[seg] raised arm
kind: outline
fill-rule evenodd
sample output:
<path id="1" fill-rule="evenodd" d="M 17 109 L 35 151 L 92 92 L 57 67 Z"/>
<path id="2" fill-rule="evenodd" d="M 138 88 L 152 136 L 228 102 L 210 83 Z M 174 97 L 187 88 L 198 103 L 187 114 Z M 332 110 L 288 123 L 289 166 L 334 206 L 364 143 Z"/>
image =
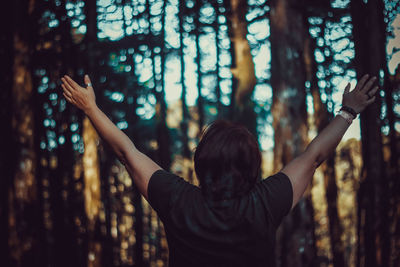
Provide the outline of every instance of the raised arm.
<path id="1" fill-rule="evenodd" d="M 354 118 L 349 112 L 343 111 L 344 115 L 338 115 L 317 135 L 307 147 L 305 151 L 284 167 L 281 171 L 287 175 L 292 183 L 293 193 L 293 199 L 292 208 L 296 205 L 302 196 L 311 180 L 317 167 L 331 155 L 342 138 Z M 350 83 L 346 87 L 343 96 L 342 106 L 351 108 L 357 113 L 361 112 L 370 104 L 375 100 L 375 94 L 379 88 L 376 85 L 373 89 L 372 86 L 376 79 L 375 77 L 369 79 L 369 75 L 364 75 L 360 81 L 356 85 L 355 89 L 350 92 Z M 347 120 L 344 118 L 346 117 L 350 118 Z"/>
<path id="2" fill-rule="evenodd" d="M 148 183 L 151 176 L 155 171 L 161 169 L 156 163 L 138 150 L 128 136 L 115 126 L 113 122 L 98 108 L 96 104 L 94 91 L 89 77 L 85 75 L 84 81 L 87 87 L 83 88 L 68 76 L 66 74 L 62 79 L 62 87 L 64 96 L 68 101 L 84 111 L 91 121 L 99 134 L 111 147 L 119 159 L 125 166 L 128 172 L 134 181 L 134 182 L 143 196 L 147 199 L 147 193 Z"/>

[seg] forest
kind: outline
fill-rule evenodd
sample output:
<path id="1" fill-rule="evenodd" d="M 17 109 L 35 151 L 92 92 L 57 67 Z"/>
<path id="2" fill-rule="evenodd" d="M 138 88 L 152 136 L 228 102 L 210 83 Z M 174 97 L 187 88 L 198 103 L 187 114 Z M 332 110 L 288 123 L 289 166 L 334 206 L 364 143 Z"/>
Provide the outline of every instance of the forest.
<path id="1" fill-rule="evenodd" d="M 275 255 L 279 267 L 295 267 L 315 266 L 400 267 L 400 1 L 391 0 L 71 0 L 15 0 L 4 2 L 1 19 L 0 130 L 0 241 L 1 267 L 46 266 L 64 267 L 75 266 L 101 267 L 106 266 L 162 267 L 168 265 L 168 247 L 163 226 L 156 213 L 138 192 L 125 168 L 98 135 L 87 117 L 63 98 L 60 78 L 66 73 L 83 85 L 83 74 L 89 74 L 92 80 L 98 105 L 116 125 L 132 139 L 137 147 L 165 169 L 179 175 L 193 184 L 198 184 L 193 168 L 192 157 L 203 129 L 215 119 L 226 119 L 243 124 L 257 137 L 262 153 L 262 174 L 264 178 L 275 173 L 303 151 L 308 143 L 324 128 L 340 109 L 343 90 L 347 83 L 354 85 L 366 73 L 378 77 L 379 93 L 376 101 L 357 117 L 332 156 L 318 168 L 301 201 L 284 219 L 278 230 Z"/>

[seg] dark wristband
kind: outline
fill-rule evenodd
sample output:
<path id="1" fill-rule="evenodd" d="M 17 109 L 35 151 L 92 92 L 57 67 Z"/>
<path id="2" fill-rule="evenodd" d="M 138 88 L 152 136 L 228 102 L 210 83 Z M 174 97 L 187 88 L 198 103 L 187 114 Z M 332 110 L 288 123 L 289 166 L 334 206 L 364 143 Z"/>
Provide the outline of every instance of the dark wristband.
<path id="1" fill-rule="evenodd" d="M 357 112 L 353 109 L 347 106 L 342 106 L 340 110 L 346 111 L 347 112 L 351 114 L 354 118 L 357 117 Z"/>

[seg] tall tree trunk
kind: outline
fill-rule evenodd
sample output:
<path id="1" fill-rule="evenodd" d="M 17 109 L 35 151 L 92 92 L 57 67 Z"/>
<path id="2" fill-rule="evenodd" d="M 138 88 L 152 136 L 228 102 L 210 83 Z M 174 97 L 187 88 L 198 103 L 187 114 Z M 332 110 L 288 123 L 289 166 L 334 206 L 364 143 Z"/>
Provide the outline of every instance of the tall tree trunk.
<path id="1" fill-rule="evenodd" d="M 115 264 L 114 257 L 114 241 L 112 235 L 111 217 L 113 200 L 111 198 L 110 188 L 111 184 L 110 180 L 111 176 L 111 171 L 114 161 L 105 155 L 108 155 L 113 152 L 107 150 L 103 145 L 99 150 L 100 158 L 101 199 L 102 199 L 104 214 L 104 225 L 105 231 L 104 235 L 102 239 L 102 257 L 101 261 L 104 266 L 112 266 Z"/>
<path id="2" fill-rule="evenodd" d="M 106 230 L 105 233 L 102 233 L 103 237 L 100 245 L 96 242 L 95 237 L 97 234 L 98 228 L 93 229 L 88 235 L 86 254 L 87 253 L 93 252 L 91 259 L 95 259 L 97 262 L 99 257 L 102 265 L 109 266 L 114 264 L 114 241 L 111 234 L 111 224 L 112 202 L 110 195 L 110 174 L 114 161 L 114 157 L 107 155 L 112 155 L 112 151 L 110 151 L 109 147 L 103 146 L 103 142 L 99 139 L 100 145 L 95 154 L 97 154 L 98 158 L 99 177 L 100 185 L 99 191 L 101 202 L 101 208 L 104 212 L 103 225 Z M 87 0 L 85 3 L 84 9 L 86 20 L 87 31 L 84 42 L 86 46 L 85 53 L 85 65 L 86 71 L 94 82 L 99 79 L 99 69 L 96 65 L 97 60 L 100 53 L 96 53 L 97 34 L 98 30 L 97 25 L 97 0 Z M 97 98 L 100 103 L 102 99 L 99 95 Z M 88 258 L 88 266 L 92 265 Z M 90 222 L 90 217 L 87 223 L 96 223 L 94 222 Z M 85 118 L 83 124 L 85 128 Z M 96 198 L 100 197 L 97 194 Z"/>
<path id="3" fill-rule="evenodd" d="M 200 43 L 199 41 L 201 25 L 199 19 L 200 14 L 199 13 L 202 3 L 202 1 L 195 1 L 195 5 L 194 8 L 195 12 L 194 17 L 194 24 L 196 51 L 196 57 L 195 61 L 197 68 L 197 83 L 198 95 L 197 104 L 198 112 L 197 112 L 199 117 L 198 122 L 199 130 L 198 137 L 200 138 L 204 124 L 205 124 L 204 113 L 204 100 L 201 91 L 202 82 L 201 59 Z"/>
<path id="4" fill-rule="evenodd" d="M 166 123 L 167 109 L 167 105 L 165 99 L 165 59 L 166 55 L 165 38 L 165 31 L 166 17 L 165 12 L 167 1 L 164 1 L 163 7 L 162 24 L 162 28 L 161 33 L 163 42 L 161 52 L 161 92 L 157 92 L 156 99 L 157 97 L 157 105 L 159 105 L 157 109 L 157 133 L 158 153 L 159 157 L 158 162 L 162 168 L 166 170 L 170 170 L 171 161 L 170 140 L 170 136 L 168 127 Z"/>
<path id="5" fill-rule="evenodd" d="M 382 147 L 380 113 L 380 98 L 378 93 L 377 101 L 369 106 L 361 115 L 362 154 L 364 163 L 361 181 L 359 198 L 360 218 L 357 220 L 364 220 L 365 223 L 360 225 L 363 238 L 360 237 L 358 248 L 364 252 L 359 260 L 357 266 L 388 266 L 390 248 L 390 244 L 388 214 L 389 205 L 388 198 L 388 188 L 387 177 L 384 170 Z M 383 52 L 386 41 L 383 23 L 383 2 L 378 0 L 371 0 L 367 2 L 360 0 L 355 0 L 351 2 L 351 13 L 353 21 L 353 31 L 355 47 L 355 64 L 358 78 L 367 73 L 374 76 L 379 77 L 379 72 L 385 68 L 386 60 Z"/>
<path id="6" fill-rule="evenodd" d="M 168 252 L 163 251 L 162 242 L 166 240 L 164 231 L 159 218 L 156 213 L 149 204 L 139 193 L 140 201 L 142 206 L 141 211 L 142 218 L 141 219 L 143 236 L 142 243 L 142 261 L 143 266 L 153 266 L 157 261 L 163 257 L 168 257 Z M 157 72 L 156 63 L 157 65 L 156 57 L 161 57 L 163 62 L 165 60 L 162 55 L 155 51 L 154 47 L 151 45 L 150 50 L 151 52 L 150 57 L 152 61 L 152 71 L 153 87 L 150 89 L 157 99 L 164 97 L 164 63 L 162 63 L 161 73 Z M 163 11 L 161 17 L 161 22 L 163 23 L 163 27 L 161 30 L 161 34 L 163 37 L 165 33 L 164 30 L 166 2 L 163 3 Z M 146 0 L 147 15 L 150 22 L 154 18 L 150 11 L 150 1 Z M 156 151 L 148 151 L 149 155 L 151 154 L 155 155 L 152 158 L 159 160 L 157 149 Z M 157 105 L 157 124 L 160 118 L 160 110 L 161 106 Z M 160 139 L 159 132 L 156 132 L 158 142 Z M 162 78 L 160 80 L 156 79 L 158 75 Z M 149 24 L 149 32 L 151 32 L 151 27 Z M 185 139 L 185 133 L 183 133 L 183 139 Z M 163 49 L 160 53 L 164 53 Z M 165 99 L 160 100 L 165 102 Z M 163 42 L 162 47 L 165 46 Z M 183 90 L 182 94 L 185 94 Z M 139 218 L 135 219 L 139 221 Z M 167 262 L 168 260 L 162 261 Z M 160 93 L 160 88 L 162 88 Z"/>
<path id="7" fill-rule="evenodd" d="M 180 47 L 179 54 L 180 58 L 181 72 L 181 78 L 182 92 L 181 96 L 182 114 L 182 120 L 180 126 L 182 134 L 182 155 L 186 158 L 191 158 L 191 153 L 189 149 L 188 142 L 189 141 L 188 134 L 188 129 L 189 115 L 188 108 L 186 102 L 186 96 L 185 71 L 184 48 L 183 36 L 184 32 L 183 24 L 184 20 L 184 11 L 185 5 L 184 1 L 180 0 L 179 5 L 180 7 L 178 16 L 179 20 L 179 25 Z"/>
<path id="8" fill-rule="evenodd" d="M 143 199 L 136 185 L 134 184 L 133 200 L 135 211 L 134 213 L 135 217 L 135 237 L 136 237 L 134 258 L 136 266 L 140 266 L 143 265 L 143 241 L 144 235 L 149 234 L 144 232 L 143 221 Z M 133 140 L 137 140 L 135 144 L 142 152 L 144 148 L 142 143 L 137 141 L 139 141 L 138 135 L 136 129 L 139 119 L 136 113 L 137 107 L 137 102 L 134 100 L 138 98 L 137 90 L 131 90 L 125 89 L 124 94 L 127 100 L 126 107 L 127 121 L 129 126 L 127 134 Z M 136 67 L 135 62 L 132 55 L 130 55 L 128 60 L 128 64 L 132 66 L 131 74 L 133 77 Z M 130 98 L 133 101 L 129 101 Z M 124 83 L 127 84 L 127 81 Z M 132 102 L 132 104 L 128 103 Z"/>
<path id="9" fill-rule="evenodd" d="M 389 218 L 391 226 L 390 227 L 391 245 L 389 259 L 390 257 L 390 262 L 389 266 L 400 266 L 400 212 L 398 212 L 397 203 L 400 203 L 400 156 L 399 158 L 400 141 L 398 136 L 398 132 L 395 128 L 395 124 L 400 120 L 398 115 L 396 119 L 394 108 L 399 102 L 394 100 L 395 93 L 400 91 L 400 66 L 397 67 L 395 75 L 391 76 L 389 73 L 387 63 L 384 66 L 384 82 L 383 87 L 385 91 L 385 98 L 387 117 L 387 121 L 389 128 L 389 142 L 388 142 L 390 153 L 390 158 L 386 165 L 387 174 L 390 193 L 389 195 L 390 203 Z M 382 51 L 386 57 L 386 51 Z M 386 27 L 386 22 L 384 26 Z"/>
<path id="10" fill-rule="evenodd" d="M 220 81 L 221 83 L 220 68 L 220 64 L 219 59 L 221 51 L 220 46 L 220 25 L 219 18 L 222 14 L 220 10 L 220 5 L 219 1 L 212 1 L 212 3 L 216 13 L 215 27 L 216 39 L 215 37 L 216 57 L 216 92 L 215 90 L 217 105 L 218 118 L 222 118 L 223 116 L 222 111 L 221 94 Z"/>
<path id="11" fill-rule="evenodd" d="M 248 33 L 247 28 L 246 13 L 247 15 L 247 1 L 243 0 L 230 0 L 230 11 L 228 14 L 228 19 L 229 35 L 231 42 L 231 46 L 233 50 L 232 57 L 232 63 L 231 70 L 233 77 L 232 91 L 233 119 L 244 125 L 255 135 L 257 135 L 256 126 L 256 115 L 254 111 L 254 104 L 251 99 L 252 94 L 257 81 L 255 74 L 255 67 L 247 38 L 246 39 Z"/>
<path id="12" fill-rule="evenodd" d="M 30 18 L 33 8 L 34 2 L 22 0 L 15 2 L 16 8 L 16 26 L 13 38 L 14 46 L 13 79 L 12 99 L 10 99 L 13 112 L 11 118 L 12 122 L 13 140 L 9 140 L 15 151 L 15 158 L 16 162 L 11 188 L 8 195 L 9 207 L 9 242 L 11 255 L 16 261 L 18 266 L 28 266 L 29 262 L 34 262 L 34 255 L 35 247 L 37 242 L 35 232 L 35 228 L 30 226 L 37 225 L 36 220 L 39 218 L 36 212 L 37 204 L 37 195 L 35 175 L 36 161 L 36 153 L 34 149 L 34 135 L 33 90 L 32 78 L 30 68 L 30 63 L 32 48 L 30 37 L 30 28 L 31 30 Z"/>
<path id="13" fill-rule="evenodd" d="M 9 11 L 4 13 L 0 18 L 0 41 L 2 45 L 0 49 L 0 56 L 2 60 L 0 63 L 0 70 L 2 74 L 0 77 L 0 88 L 2 88 L 0 95 L 0 120 L 3 126 L 0 132 L 0 161 L 0 172 L 2 177 L 0 181 L 0 257 L 4 266 L 12 266 L 11 261 L 9 245 L 9 202 L 8 198 L 11 185 L 16 155 L 15 150 L 11 116 L 9 115 L 13 108 L 12 101 L 13 78 L 14 52 L 14 34 L 16 19 L 14 15 L 16 11 L 16 1 L 9 2 Z"/>
<path id="14" fill-rule="evenodd" d="M 49 165 L 50 203 L 50 209 L 52 217 L 53 251 L 52 255 L 54 264 L 58 266 L 69 266 L 81 264 L 87 260 L 79 253 L 83 248 L 78 241 L 79 229 L 73 220 L 82 213 L 77 214 L 80 209 L 83 209 L 83 203 L 73 197 L 75 181 L 72 179 L 74 163 L 76 154 L 71 140 L 72 134 L 65 125 L 70 122 L 68 121 L 70 109 L 63 113 L 59 112 L 56 108 L 60 106 L 61 95 L 58 90 L 57 102 L 51 101 L 51 97 L 56 91 L 50 87 L 46 91 L 46 98 L 42 104 L 48 104 L 47 110 L 53 113 L 45 115 L 45 119 L 49 119 L 54 121 L 54 125 L 46 129 L 46 138 L 49 143 L 54 142 L 56 145 L 48 147 L 49 153 Z M 80 62 L 75 45 L 72 39 L 71 32 L 71 25 L 69 19 L 63 20 L 62 17 L 67 16 L 66 1 L 61 1 L 60 4 L 49 2 L 48 8 L 52 10 L 60 23 L 57 29 L 59 35 L 59 39 L 55 38 L 55 32 L 51 32 L 51 34 L 46 36 L 42 36 L 50 45 L 50 49 L 43 48 L 40 52 L 52 58 L 51 62 L 42 61 L 35 67 L 39 66 L 46 70 L 46 75 L 50 80 L 55 79 L 59 79 L 61 73 L 68 73 L 73 76 Z M 57 142 L 62 135 L 66 139 L 65 143 L 61 144 Z M 86 218 L 80 218 L 82 223 L 85 223 Z M 49 132 L 54 134 L 54 138 L 48 135 Z M 71 253 L 77 256 L 71 258 Z"/>
<path id="15" fill-rule="evenodd" d="M 391 241 L 393 245 L 391 248 L 391 254 L 390 256 L 392 260 L 390 267 L 400 266 L 400 213 L 397 207 L 400 202 L 400 177 L 399 173 L 400 157 L 396 157 L 393 159 L 391 159 L 397 168 L 392 172 L 393 176 L 392 177 L 393 181 L 392 190 L 392 209 L 391 228 L 393 229 Z M 395 75 L 391 77 L 391 84 L 394 92 L 400 92 L 400 66 L 398 66 L 396 70 Z M 391 146 L 396 146 L 396 149 L 400 149 L 400 138 L 396 131 L 391 136 Z M 393 156 L 396 155 L 396 152 L 391 152 L 391 157 L 395 157 Z M 397 123 L 400 119 L 399 115 L 397 116 Z M 390 151 L 396 151 L 393 147 Z M 393 120 L 393 125 L 395 122 Z"/>
<path id="16" fill-rule="evenodd" d="M 99 214 L 101 207 L 101 188 L 102 190 L 100 175 L 100 161 L 99 156 L 101 155 L 98 150 L 99 137 L 97 133 L 89 119 L 85 117 L 82 124 L 83 130 L 82 134 L 85 148 L 82 160 L 84 181 L 84 197 L 85 211 L 87 218 L 87 246 L 86 250 L 88 254 L 87 261 L 87 266 L 92 267 L 104 265 L 102 258 L 103 252 L 101 241 L 97 239 L 99 228 L 97 227 L 99 224 Z M 90 0 L 85 3 L 84 11 L 86 15 L 86 20 L 87 32 L 84 41 L 86 48 L 86 62 L 84 63 L 87 74 L 92 74 L 95 69 L 96 56 L 93 49 L 97 40 L 97 5 L 95 0 Z M 96 77 L 92 75 L 92 79 Z"/>
<path id="17" fill-rule="evenodd" d="M 327 209 L 329 224 L 330 243 L 333 257 L 333 266 L 338 267 L 345 266 L 344 253 L 344 245 L 341 239 L 343 232 L 338 213 L 337 204 L 337 189 L 335 167 L 335 155 L 331 155 L 321 167 L 324 174 L 325 187 L 326 193 Z M 307 80 L 310 81 L 311 88 L 311 92 L 313 99 L 314 115 L 315 123 L 319 133 L 328 125 L 333 116 L 328 111 L 321 99 L 320 91 L 318 85 L 318 81 L 316 75 L 317 71 L 317 67 L 314 56 L 314 52 L 316 47 L 315 42 L 309 35 L 306 41 L 305 51 L 304 55 L 306 64 Z"/>
<path id="18" fill-rule="evenodd" d="M 83 140 L 85 148 L 82 161 L 84 174 L 84 192 L 85 208 L 87 219 L 87 225 L 88 251 L 87 266 L 90 267 L 101 266 L 101 246 L 98 240 L 94 240 L 95 232 L 95 228 L 98 223 L 100 206 L 101 202 L 100 195 L 100 173 L 97 147 L 97 143 L 100 141 L 96 131 L 88 118 L 86 116 L 83 121 Z"/>
<path id="19" fill-rule="evenodd" d="M 52 219 L 50 215 L 49 192 L 49 163 L 48 158 L 49 150 L 41 148 L 41 144 L 45 138 L 47 128 L 43 127 L 44 116 L 43 104 L 45 96 L 36 89 L 33 92 L 35 106 L 34 119 L 34 148 L 37 154 L 37 166 L 35 174 L 38 196 L 38 206 L 37 213 L 40 214 L 37 224 L 36 230 L 38 245 L 35 251 L 35 255 L 43 255 L 43 257 L 36 257 L 34 263 L 29 265 L 42 266 L 51 265 L 52 245 L 51 229 Z M 39 22 L 32 25 L 31 38 L 33 45 L 37 45 L 39 43 L 40 31 L 41 26 Z M 35 4 L 32 13 L 32 21 L 38 22 L 47 6 Z M 37 88 L 41 81 L 42 77 L 34 75 L 33 80 L 34 88 Z M 37 64 L 38 59 L 41 58 L 39 51 L 36 50 L 32 57 L 32 62 Z M 32 70 L 35 68 L 33 65 Z"/>
<path id="20" fill-rule="evenodd" d="M 303 56 L 307 30 L 304 21 L 304 11 L 299 8 L 294 0 L 275 0 L 270 2 L 270 21 L 271 33 L 270 37 L 271 47 L 271 85 L 273 89 L 273 102 L 272 106 L 273 124 L 275 132 L 274 160 L 275 172 L 279 170 L 306 149 L 307 140 L 307 129 L 306 95 L 305 86 L 306 76 Z M 313 211 L 310 190 L 307 190 L 304 197 L 287 217 L 283 221 L 277 233 L 277 249 L 280 262 L 279 266 L 309 266 L 316 257 Z"/>

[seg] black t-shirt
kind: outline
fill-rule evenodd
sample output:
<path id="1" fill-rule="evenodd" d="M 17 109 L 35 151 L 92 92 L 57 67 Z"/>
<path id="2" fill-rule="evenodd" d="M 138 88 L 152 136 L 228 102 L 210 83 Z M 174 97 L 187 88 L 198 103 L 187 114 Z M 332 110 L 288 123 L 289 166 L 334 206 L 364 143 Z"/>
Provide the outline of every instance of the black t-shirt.
<path id="1" fill-rule="evenodd" d="M 213 202 L 206 201 L 199 187 L 193 185 L 178 176 L 162 170 L 158 170 L 151 176 L 148 187 L 148 196 L 150 204 L 157 212 L 164 225 L 169 248 L 169 267 L 198 267 L 225 266 L 229 267 L 240 266 L 275 266 L 274 253 L 276 230 L 283 218 L 290 210 L 293 198 L 292 186 L 288 177 L 280 172 L 257 183 L 248 194 L 236 199 Z"/>

